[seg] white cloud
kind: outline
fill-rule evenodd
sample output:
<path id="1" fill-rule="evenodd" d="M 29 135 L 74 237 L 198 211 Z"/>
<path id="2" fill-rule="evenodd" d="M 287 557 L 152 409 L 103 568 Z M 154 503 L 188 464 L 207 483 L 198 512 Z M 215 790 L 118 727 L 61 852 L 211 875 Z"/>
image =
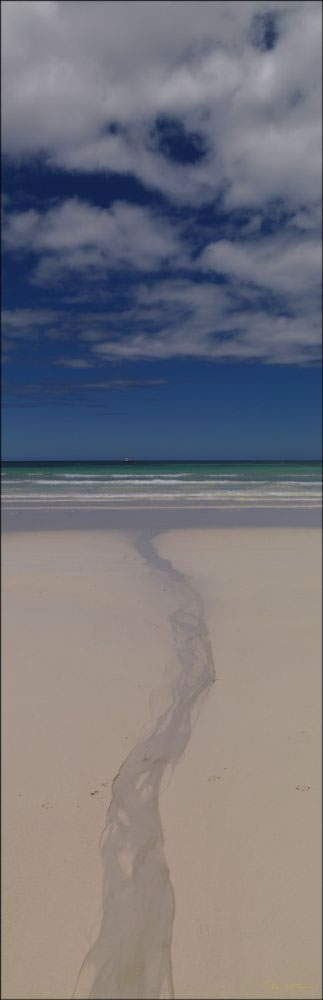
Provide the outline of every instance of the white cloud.
<path id="1" fill-rule="evenodd" d="M 185 279 L 172 277 L 147 283 L 138 282 L 125 302 L 99 313 L 73 312 L 61 310 L 51 313 L 33 311 L 15 310 L 12 319 L 8 310 L 2 324 L 10 337 L 28 339 L 51 338 L 53 355 L 61 347 L 62 337 L 68 342 L 68 359 L 58 357 L 57 363 L 75 369 L 112 361 L 165 360 L 173 358 L 189 358 L 219 360 L 259 360 L 265 363 L 286 364 L 308 364 L 319 360 L 321 344 L 320 314 L 314 297 L 295 293 L 291 289 L 283 297 L 279 291 L 279 304 L 275 307 L 275 297 L 264 287 L 249 287 L 249 270 L 246 285 L 232 272 L 226 285 L 203 280 L 201 273 L 192 274 Z"/>
<path id="2" fill-rule="evenodd" d="M 262 204 L 265 200 L 282 199 L 294 207 L 320 197 L 321 167 L 320 100 L 321 53 L 321 4 L 315 0 L 247 0 L 207 2 L 98 2 L 38 2 L 4 0 L 2 7 L 3 33 L 3 150 L 16 157 L 44 154 L 51 162 L 70 169 L 133 172 L 143 181 L 181 201 L 196 202 L 213 196 L 225 186 L 228 205 Z M 151 137 L 151 126 L 159 113 L 180 118 L 187 128 L 200 131 L 209 153 L 196 166 L 175 164 L 161 155 Z M 278 43 L 268 52 L 253 44 L 255 21 L 266 15 L 277 18 Z M 109 133 L 108 126 L 117 122 L 120 130 Z"/>
<path id="3" fill-rule="evenodd" d="M 158 267 L 178 253 L 179 245 L 175 232 L 170 225 L 148 209 L 125 203 L 115 202 L 111 209 L 106 210 L 76 199 L 70 199 L 41 213 L 33 209 L 21 212 L 12 212 L 7 215 L 4 238 L 8 250 L 29 250 L 41 256 L 35 279 L 45 282 L 69 271 L 86 272 L 105 270 L 117 265 L 134 266 L 145 269 Z"/>
<path id="4" fill-rule="evenodd" d="M 301 294 L 311 295 L 319 290 L 321 275 L 321 243 L 319 239 L 293 239 L 283 232 L 273 237 L 262 238 L 251 241 L 236 241 L 220 240 L 207 246 L 200 257 L 201 267 L 228 276 L 240 285 L 245 283 L 267 289 L 274 293 L 286 293 L 296 297 Z"/>
<path id="5" fill-rule="evenodd" d="M 50 337 L 54 339 L 59 338 L 62 334 L 60 319 L 60 314 L 55 310 L 33 309 L 24 309 L 17 308 L 3 310 L 1 316 L 2 338 L 2 346 L 4 353 L 11 351 L 18 345 L 19 340 L 26 340 L 28 341 L 38 339 L 43 336 Z"/>
<path id="6" fill-rule="evenodd" d="M 31 309 L 21 309 L 17 308 L 12 310 L 8 309 L 2 311 L 2 321 L 7 328 L 11 330 L 13 336 L 17 335 L 22 336 L 24 331 L 29 331 L 33 328 L 38 328 L 44 326 L 57 318 L 57 314 L 56 310 Z"/>
<path id="7" fill-rule="evenodd" d="M 147 334 L 132 334 L 122 338 L 110 339 L 95 346 L 92 351 L 103 360 L 164 360 L 178 358 L 190 358 L 219 361 L 258 361 L 270 364 L 309 364 L 319 359 L 319 329 L 307 330 L 305 319 L 271 317 L 263 313 L 258 314 L 237 314 L 230 323 L 224 322 L 221 330 L 217 332 L 210 324 L 210 331 L 202 333 L 196 318 L 187 329 L 162 330 L 158 337 Z"/>
<path id="8" fill-rule="evenodd" d="M 92 367 L 91 361 L 89 360 L 77 358 L 72 359 L 65 358 L 57 360 L 56 364 L 60 366 L 65 367 L 72 369 L 78 370 L 87 369 Z"/>
<path id="9" fill-rule="evenodd" d="M 172 223 L 151 208 L 116 201 L 108 210 L 77 199 L 17 212 L 9 201 L 3 234 L 7 253 L 34 253 L 33 283 L 44 287 L 67 278 L 79 279 L 79 289 L 68 285 L 73 311 L 13 310 L 5 316 L 5 330 L 11 343 L 18 338 L 74 338 L 76 346 L 64 364 L 76 368 L 111 360 L 176 357 L 258 359 L 270 363 L 310 363 L 320 355 L 320 274 L 321 119 L 320 108 L 321 48 L 321 5 L 315 0 L 247 0 L 240 2 L 127 2 L 91 3 L 3 0 L 3 151 L 19 160 L 40 155 L 52 165 L 79 172 L 98 170 L 135 174 L 139 180 L 170 198 L 173 208 Z M 156 130 L 157 116 L 168 116 L 189 132 L 198 133 L 206 153 L 195 163 L 181 163 L 162 152 Z M 219 197 L 226 216 L 223 233 L 217 224 L 194 227 L 196 208 Z M 137 271 L 137 286 L 127 285 L 123 303 L 113 289 L 116 269 Z M 76 312 L 94 282 L 102 312 Z M 263 44 L 264 17 L 273 18 L 278 44 L 266 51 Z M 245 210 L 245 221 L 238 234 L 235 210 Z M 142 284 L 143 272 L 150 273 L 150 284 Z"/>
<path id="10" fill-rule="evenodd" d="M 298 301 L 296 310 L 291 305 L 285 315 L 281 315 L 262 303 L 262 294 L 251 298 L 251 304 L 234 285 L 222 286 L 190 281 L 174 281 L 160 282 L 158 288 L 139 286 L 133 308 L 133 315 L 129 314 L 124 325 L 131 332 L 108 334 L 91 347 L 94 356 L 103 360 L 158 360 L 170 358 L 190 358 L 216 360 L 256 360 L 273 364 L 309 364 L 320 358 L 320 314 Z"/>

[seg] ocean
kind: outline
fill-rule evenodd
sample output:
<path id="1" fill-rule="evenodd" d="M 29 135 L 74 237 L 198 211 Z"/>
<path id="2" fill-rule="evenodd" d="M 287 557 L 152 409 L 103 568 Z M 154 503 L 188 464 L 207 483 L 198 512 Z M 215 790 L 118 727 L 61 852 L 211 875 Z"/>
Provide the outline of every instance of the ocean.
<path id="1" fill-rule="evenodd" d="M 4 510 L 46 510 L 50 509 L 89 510 L 116 508 L 199 508 L 203 509 L 220 508 L 317 508 L 321 506 L 322 483 L 322 466 L 319 462 L 135 462 L 126 461 L 120 462 L 7 462 L 2 465 L 2 505 Z"/>

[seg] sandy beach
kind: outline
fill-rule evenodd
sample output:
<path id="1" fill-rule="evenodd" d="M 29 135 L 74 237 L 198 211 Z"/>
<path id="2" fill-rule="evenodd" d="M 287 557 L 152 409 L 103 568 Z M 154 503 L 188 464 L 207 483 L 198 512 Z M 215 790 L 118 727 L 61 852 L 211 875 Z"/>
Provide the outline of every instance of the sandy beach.
<path id="1" fill-rule="evenodd" d="M 138 932 L 138 952 L 145 957 L 144 937 L 154 958 L 144 996 L 188 998 L 320 997 L 320 531 L 316 528 L 208 529 L 169 531 L 153 539 L 157 563 L 127 535 L 116 531 L 66 531 L 10 533 L 3 537 L 3 913 L 3 997 L 62 1000 L 75 996 L 116 996 L 107 984 L 120 982 L 119 996 L 141 998 L 145 972 L 128 962 L 128 985 L 122 957 L 129 953 L 129 936 Z M 91 986 L 92 965 L 77 987 L 77 977 L 92 944 L 100 940 L 92 959 L 102 963 L 101 985 Z M 117 856 L 101 840 L 116 775 L 109 830 L 124 843 Z M 182 684 L 189 650 L 197 651 L 199 674 L 191 675 L 192 699 Z M 133 899 L 131 919 L 122 920 L 120 885 Z M 152 823 L 150 840 L 140 841 L 143 827 L 139 806 Z M 129 804 L 132 769 L 137 768 L 139 796 Z M 143 771 L 140 754 L 149 745 L 151 770 Z M 102 922 L 102 892 L 108 892 L 109 912 Z M 183 690 L 187 705 L 185 717 L 177 715 Z M 152 993 L 153 976 L 164 980 L 162 988 Z M 182 618 L 175 616 L 179 592 Z M 176 742 L 176 718 L 183 742 Z M 166 727 L 170 746 L 164 755 Z"/>
<path id="2" fill-rule="evenodd" d="M 206 0 L 120 0 L 116 2 L 7 0 L 1 6 L 3 37 L 3 259 L 2 596 L 2 997 L 9 1000 L 314 1000 L 322 997 L 321 851 L 322 363 L 322 5 L 315 0 Z"/>
<path id="3" fill-rule="evenodd" d="M 173 951 L 177 996 L 193 998 L 201 994 L 204 998 L 318 997 L 320 993 L 320 649 L 320 538 L 318 530 L 241 530 L 226 531 L 173 532 L 158 541 L 159 549 L 192 577 L 203 598 L 214 654 L 217 681 L 204 704 L 184 758 L 177 768 L 163 802 L 163 816 L 167 850 L 176 899 L 177 915 L 174 926 Z"/>
<path id="4" fill-rule="evenodd" d="M 3 238 L 1 535 L 2 552 L 2 997 L 8 1000 L 316 1000 L 322 997 L 322 707 L 322 120 L 322 5 L 315 0 L 116 1 L 6 0 L 1 6 L 3 37 L 2 195 Z"/>

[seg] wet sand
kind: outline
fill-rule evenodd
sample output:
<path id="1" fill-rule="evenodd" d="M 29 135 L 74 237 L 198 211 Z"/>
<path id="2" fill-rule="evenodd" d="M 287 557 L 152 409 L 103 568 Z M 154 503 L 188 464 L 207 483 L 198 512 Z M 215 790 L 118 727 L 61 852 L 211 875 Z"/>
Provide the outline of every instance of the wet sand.
<path id="1" fill-rule="evenodd" d="M 3 995 L 9 998 L 128 997 L 319 997 L 319 731 L 320 665 L 320 535 L 318 529 L 270 529 L 179 530 L 155 538 L 142 530 L 130 537 L 115 531 L 13 533 L 4 537 L 3 742 L 4 868 Z"/>

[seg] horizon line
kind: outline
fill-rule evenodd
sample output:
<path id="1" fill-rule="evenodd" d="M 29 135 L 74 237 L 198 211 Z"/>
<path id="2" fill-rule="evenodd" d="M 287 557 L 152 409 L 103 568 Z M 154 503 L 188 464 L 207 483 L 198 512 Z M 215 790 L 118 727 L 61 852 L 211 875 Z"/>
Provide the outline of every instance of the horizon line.
<path id="1" fill-rule="evenodd" d="M 182 459 L 170 458 L 84 458 L 49 458 L 39 458 L 1 459 L 1 465 L 9 464 L 42 463 L 52 464 L 57 463 L 63 464 L 76 463 L 82 463 L 86 464 L 95 463 L 133 464 L 139 463 L 144 464 L 155 463 L 153 464 L 164 463 L 173 464 L 188 463 L 233 463 L 240 464 L 256 462 L 268 463 L 273 462 L 280 462 L 284 463 L 291 462 L 301 463 L 316 462 L 322 462 L 322 456 L 307 458 L 283 458 L 274 456 L 270 458 L 248 458 L 244 459 L 238 458 L 186 458 Z"/>

